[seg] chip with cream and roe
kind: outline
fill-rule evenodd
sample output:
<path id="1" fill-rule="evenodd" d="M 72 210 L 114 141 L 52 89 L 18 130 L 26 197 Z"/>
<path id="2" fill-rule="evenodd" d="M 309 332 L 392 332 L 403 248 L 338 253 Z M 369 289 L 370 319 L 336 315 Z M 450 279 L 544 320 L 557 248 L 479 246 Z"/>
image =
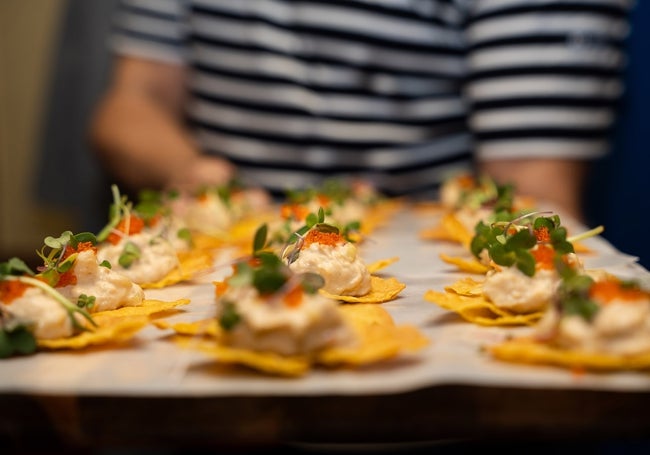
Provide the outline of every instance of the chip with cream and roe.
<path id="1" fill-rule="evenodd" d="M 289 376 L 302 375 L 316 364 L 329 366 L 358 365 L 388 360 L 403 352 L 417 351 L 429 342 L 415 327 L 397 327 L 388 314 L 372 305 L 364 309 L 345 311 L 337 300 L 331 299 L 319 292 L 325 280 L 314 272 L 295 272 L 275 253 L 267 247 L 266 239 L 268 226 L 262 225 L 256 233 L 252 255 L 234 261 L 232 274 L 223 281 L 215 282 L 216 315 L 213 320 L 171 325 L 163 323 L 156 324 L 161 328 L 172 328 L 178 335 L 177 342 L 183 346 L 196 349 L 213 356 L 220 363 L 244 365 L 263 372 Z"/>
<path id="2" fill-rule="evenodd" d="M 406 286 L 393 277 L 387 278 L 371 275 L 371 269 L 362 258 L 355 243 L 341 234 L 338 228 L 324 222 L 323 210 L 320 210 L 313 223 L 309 223 L 300 230 L 296 232 L 282 253 L 283 258 L 288 266 L 295 272 L 307 272 L 316 273 L 324 278 L 324 285 L 320 291 L 329 297 L 349 302 L 378 303 L 394 299 Z"/>
<path id="3" fill-rule="evenodd" d="M 484 325 L 534 324 L 554 298 L 561 280 L 557 267 L 558 262 L 582 271 L 582 263 L 573 250 L 573 246 L 566 238 L 566 229 L 561 225 L 559 215 L 543 216 L 532 214 L 514 221 L 488 224 L 480 223 L 479 235 L 472 241 L 472 250 L 476 257 L 484 257 L 492 265 L 483 280 L 464 279 L 445 287 L 445 292 L 429 290 L 424 295 L 425 299 L 457 313 L 469 321 Z"/>
<path id="4" fill-rule="evenodd" d="M 589 274 L 580 273 L 568 266 L 561 269 L 562 281 L 559 291 L 530 336 L 514 338 L 487 348 L 495 358 L 511 362 L 554 365 L 579 370 L 644 370 L 650 368 L 650 292 L 642 287 L 638 280 L 624 280 L 610 274 L 594 278 Z"/>

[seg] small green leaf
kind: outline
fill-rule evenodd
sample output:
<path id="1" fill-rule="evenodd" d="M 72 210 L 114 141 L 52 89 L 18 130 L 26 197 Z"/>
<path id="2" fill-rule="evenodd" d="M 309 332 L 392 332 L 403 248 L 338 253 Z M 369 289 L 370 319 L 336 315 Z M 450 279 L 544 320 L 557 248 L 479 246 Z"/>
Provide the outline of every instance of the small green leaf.
<path id="1" fill-rule="evenodd" d="M 138 246 L 131 242 L 127 242 L 124 248 L 122 253 L 118 259 L 118 263 L 124 268 L 130 268 L 134 261 L 135 261 L 141 257 L 141 251 Z"/>
<path id="2" fill-rule="evenodd" d="M 253 253 L 260 251 L 265 247 L 268 231 L 268 227 L 266 222 L 259 227 L 255 233 L 253 245 Z"/>
<path id="3" fill-rule="evenodd" d="M 324 286 L 325 282 L 324 278 L 320 275 L 316 273 L 308 272 L 301 275 L 301 284 L 304 291 L 309 294 L 315 294 L 318 290 Z"/>
<path id="4" fill-rule="evenodd" d="M 234 303 L 229 301 L 225 301 L 227 302 L 223 302 L 223 308 L 220 315 L 218 320 L 219 324 L 224 330 L 229 331 L 233 329 L 241 320 L 241 316 L 237 312 Z"/>

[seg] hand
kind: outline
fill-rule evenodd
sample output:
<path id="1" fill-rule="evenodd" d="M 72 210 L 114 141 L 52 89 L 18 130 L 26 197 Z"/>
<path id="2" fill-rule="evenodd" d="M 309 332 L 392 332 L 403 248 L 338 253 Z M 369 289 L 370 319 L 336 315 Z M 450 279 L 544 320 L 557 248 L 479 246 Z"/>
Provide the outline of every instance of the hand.
<path id="1" fill-rule="evenodd" d="M 228 184 L 233 178 L 235 174 L 235 167 L 230 163 L 223 159 L 207 155 L 196 155 L 193 159 L 186 161 L 184 166 L 177 171 L 170 179 L 167 184 L 167 188 L 177 190 L 183 193 L 191 193 L 200 188 L 206 186 L 219 186 Z"/>

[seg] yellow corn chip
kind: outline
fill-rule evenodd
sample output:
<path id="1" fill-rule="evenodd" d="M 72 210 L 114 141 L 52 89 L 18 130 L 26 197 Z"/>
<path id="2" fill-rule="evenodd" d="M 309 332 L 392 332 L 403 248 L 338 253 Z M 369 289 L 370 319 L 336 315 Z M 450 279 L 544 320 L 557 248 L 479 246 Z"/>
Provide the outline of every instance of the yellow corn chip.
<path id="1" fill-rule="evenodd" d="M 99 326 L 91 331 L 83 332 L 75 336 L 52 339 L 37 339 L 38 347 L 48 349 L 80 349 L 92 345 L 97 345 L 118 344 L 126 341 L 132 338 L 140 330 L 148 324 L 149 318 L 145 316 L 139 317 L 122 317 L 104 318 Z"/>
<path id="2" fill-rule="evenodd" d="M 462 279 L 458 280 L 452 284 L 445 287 L 445 291 L 453 292 L 460 295 L 471 296 L 482 296 L 482 288 L 483 282 L 475 280 L 469 277 L 467 277 Z"/>
<path id="3" fill-rule="evenodd" d="M 197 350 L 213 358 L 219 363 L 245 366 L 255 370 L 271 374 L 291 377 L 295 377 L 303 375 L 310 369 L 310 359 L 306 356 L 285 356 L 271 352 L 259 352 L 250 350 L 226 347 L 219 344 L 214 340 L 195 338 L 184 336 L 179 336 L 174 339 L 181 347 Z"/>
<path id="4" fill-rule="evenodd" d="M 98 327 L 92 327 L 87 331 L 74 336 L 51 339 L 37 339 L 38 347 L 49 349 L 63 349 L 67 348 L 78 349 L 93 345 L 117 344 L 131 339 L 136 333 L 150 322 L 152 317 L 181 305 L 189 303 L 187 299 L 167 302 L 155 300 L 145 300 L 141 306 L 124 307 L 113 310 L 101 311 L 91 315 Z"/>
<path id="5" fill-rule="evenodd" d="M 375 273 L 380 270 L 385 268 L 399 260 L 399 257 L 391 257 L 393 258 L 388 258 L 379 260 L 367 265 L 367 268 L 370 273 Z"/>
<path id="6" fill-rule="evenodd" d="M 224 247 L 228 244 L 227 238 L 225 234 L 221 236 L 205 234 L 206 233 L 192 233 L 192 239 L 194 244 L 194 248 L 200 250 L 212 250 Z"/>
<path id="7" fill-rule="evenodd" d="M 425 229 L 420 232 L 420 238 L 427 240 L 436 240 L 447 241 L 459 243 L 467 248 L 471 242 L 473 233 L 468 231 L 453 213 L 446 213 L 441 218 L 439 224 L 431 228 Z"/>
<path id="8" fill-rule="evenodd" d="M 370 304 L 349 305 L 345 304 L 339 307 L 348 323 L 354 326 L 359 327 L 373 325 L 380 325 L 393 326 L 394 322 L 392 317 L 386 309 L 378 305 Z"/>
<path id="9" fill-rule="evenodd" d="M 481 263 L 474 258 L 469 259 L 458 257 L 450 256 L 440 252 L 439 257 L 445 262 L 449 264 L 454 265 L 461 271 L 469 273 L 484 274 L 489 270 L 489 267 Z"/>
<path id="10" fill-rule="evenodd" d="M 503 361 L 530 364 L 540 364 L 558 366 L 568 368 L 601 371 L 628 370 L 643 370 L 650 369 L 650 352 L 632 356 L 618 356 L 607 354 L 595 353 L 562 349 L 541 343 L 528 338 L 519 338 L 510 340 L 487 348 L 488 352 L 496 358 Z"/>
<path id="11" fill-rule="evenodd" d="M 113 310 L 98 312 L 93 314 L 93 318 L 100 326 L 102 321 L 104 318 L 121 317 L 126 317 L 149 316 L 155 315 L 174 309 L 179 306 L 188 304 L 191 300 L 187 299 L 181 299 L 174 301 L 164 301 L 147 299 L 139 306 L 129 306 L 123 307 Z"/>
<path id="12" fill-rule="evenodd" d="M 429 341 L 415 326 L 397 326 L 388 312 L 383 308 L 370 304 L 363 304 L 359 305 L 344 305 L 340 307 L 346 319 L 356 332 L 360 343 L 353 347 L 336 347 L 327 349 L 317 354 L 315 362 L 327 366 L 347 365 L 356 366 L 369 364 L 393 358 L 404 352 L 414 352 L 428 345 Z"/>
<path id="13" fill-rule="evenodd" d="M 399 198 L 391 198 L 382 201 L 371 207 L 364 216 L 361 225 L 361 233 L 367 235 L 375 231 L 379 227 L 387 221 L 391 219 L 393 214 L 403 207 L 404 201 Z"/>
<path id="14" fill-rule="evenodd" d="M 437 292 L 429 289 L 424 295 L 424 299 L 436 304 L 445 309 L 455 312 L 467 321 L 486 326 L 519 325 L 534 325 L 541 317 L 543 312 L 536 312 L 524 314 L 519 314 L 504 310 L 498 307 L 493 303 L 485 299 L 481 296 L 469 296 L 457 294 L 453 292 Z"/>
<path id="15" fill-rule="evenodd" d="M 375 276 L 371 276 L 371 288 L 370 292 L 362 296 L 357 296 L 337 295 L 329 293 L 321 289 L 320 292 L 325 296 L 332 299 L 339 300 L 350 303 L 381 303 L 395 299 L 398 295 L 406 286 L 405 284 L 392 277 L 388 278 L 383 278 Z"/>
<path id="16" fill-rule="evenodd" d="M 154 321 L 153 324 L 160 329 L 170 329 L 179 335 L 196 336 L 205 336 L 217 338 L 221 335 L 221 330 L 216 319 L 216 318 L 205 319 L 205 320 L 190 322 L 183 322 L 172 324 L 167 321 Z"/>

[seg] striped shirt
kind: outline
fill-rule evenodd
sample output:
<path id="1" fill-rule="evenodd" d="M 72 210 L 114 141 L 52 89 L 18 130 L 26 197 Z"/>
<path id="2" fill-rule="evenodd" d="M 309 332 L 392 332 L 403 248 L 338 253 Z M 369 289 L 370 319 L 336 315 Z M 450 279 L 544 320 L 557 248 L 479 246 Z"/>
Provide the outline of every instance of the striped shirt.
<path id="1" fill-rule="evenodd" d="M 287 189 L 313 186 L 325 178 L 346 175 L 368 179 L 387 195 L 430 194 L 452 173 L 472 167 L 476 159 L 560 157 L 586 159 L 606 154 L 616 101 L 622 92 L 620 75 L 625 64 L 624 43 L 628 33 L 629 0 L 123 0 L 111 42 L 115 52 L 185 65 L 189 70 L 187 117 L 197 141 L 206 152 L 225 157 L 238 167 L 240 181 L 281 193 Z"/>

